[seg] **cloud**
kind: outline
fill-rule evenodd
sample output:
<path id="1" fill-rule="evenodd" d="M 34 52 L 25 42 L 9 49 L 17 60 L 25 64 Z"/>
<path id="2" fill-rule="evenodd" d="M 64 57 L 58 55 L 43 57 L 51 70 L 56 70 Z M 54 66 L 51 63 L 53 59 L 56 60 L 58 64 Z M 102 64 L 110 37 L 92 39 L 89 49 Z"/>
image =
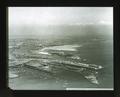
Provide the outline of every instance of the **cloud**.
<path id="1" fill-rule="evenodd" d="M 113 13 L 113 8 L 111 7 L 9 7 L 9 23 L 10 27 L 12 25 L 53 25 L 70 24 L 88 24 L 93 23 L 95 24 L 100 23 L 101 20 L 108 23 L 112 23 Z"/>

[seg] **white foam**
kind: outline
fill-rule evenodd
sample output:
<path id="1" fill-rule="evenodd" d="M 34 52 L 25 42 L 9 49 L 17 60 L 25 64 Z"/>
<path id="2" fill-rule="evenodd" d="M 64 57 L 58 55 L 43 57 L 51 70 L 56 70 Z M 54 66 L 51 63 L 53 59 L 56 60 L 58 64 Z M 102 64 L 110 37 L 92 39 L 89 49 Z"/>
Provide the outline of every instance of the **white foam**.
<path id="1" fill-rule="evenodd" d="M 41 51 L 50 50 L 58 50 L 71 51 L 76 51 L 76 48 L 81 46 L 79 45 L 61 45 L 63 46 L 58 46 L 46 47 L 42 49 L 41 50 Z"/>
<path id="2" fill-rule="evenodd" d="M 95 84 L 99 84 L 99 83 L 95 76 L 93 75 L 88 75 L 90 76 L 85 76 L 85 78 L 90 80 L 91 82 Z"/>
<path id="3" fill-rule="evenodd" d="M 41 52 L 40 50 L 39 54 L 50 55 L 52 55 L 47 52 Z"/>
<path id="4" fill-rule="evenodd" d="M 11 78 L 15 78 L 19 76 L 17 74 L 9 73 L 9 77 Z"/>
<path id="5" fill-rule="evenodd" d="M 78 56 L 73 56 L 70 58 L 75 59 L 82 59 Z"/>

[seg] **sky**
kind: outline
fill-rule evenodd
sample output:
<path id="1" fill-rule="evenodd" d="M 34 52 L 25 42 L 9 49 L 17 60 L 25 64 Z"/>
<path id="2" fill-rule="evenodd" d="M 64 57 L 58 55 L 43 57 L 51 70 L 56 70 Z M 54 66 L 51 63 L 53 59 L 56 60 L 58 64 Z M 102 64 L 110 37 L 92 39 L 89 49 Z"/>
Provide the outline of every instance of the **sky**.
<path id="1" fill-rule="evenodd" d="M 98 25 L 100 24 L 109 25 L 113 24 L 113 8 L 111 7 L 9 7 L 8 10 L 8 19 L 9 35 L 12 36 L 19 35 L 17 36 L 24 35 L 24 36 L 35 35 L 55 35 L 56 32 L 58 34 L 65 31 L 62 31 L 65 29 L 61 28 L 59 27 L 61 26 L 57 26 L 56 28 L 43 28 L 47 26 L 48 27 L 51 25 L 89 25 Z M 60 28 L 57 28 L 58 27 Z"/>
<path id="2" fill-rule="evenodd" d="M 113 22 L 113 8 L 111 7 L 9 7 L 8 10 L 9 26 L 16 25 L 61 25 L 63 24 L 72 25 L 91 24 L 112 24 Z"/>

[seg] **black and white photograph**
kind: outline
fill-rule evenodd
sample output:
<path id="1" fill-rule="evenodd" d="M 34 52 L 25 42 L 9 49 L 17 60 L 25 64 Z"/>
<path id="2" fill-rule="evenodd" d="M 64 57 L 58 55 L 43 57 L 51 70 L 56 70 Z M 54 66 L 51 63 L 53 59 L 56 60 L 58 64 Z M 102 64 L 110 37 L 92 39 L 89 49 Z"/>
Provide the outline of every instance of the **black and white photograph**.
<path id="1" fill-rule="evenodd" d="M 8 87 L 14 90 L 114 90 L 114 73 L 113 66 L 114 68 L 113 59 L 113 7 L 8 7 Z"/>

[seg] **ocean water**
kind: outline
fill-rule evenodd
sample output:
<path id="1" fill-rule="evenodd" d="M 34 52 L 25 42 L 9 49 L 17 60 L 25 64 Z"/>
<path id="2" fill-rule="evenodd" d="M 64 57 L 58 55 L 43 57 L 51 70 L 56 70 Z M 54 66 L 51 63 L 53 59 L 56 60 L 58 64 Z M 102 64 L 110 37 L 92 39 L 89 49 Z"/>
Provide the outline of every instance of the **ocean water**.
<path id="1" fill-rule="evenodd" d="M 50 35 L 39 36 L 32 36 L 27 37 L 23 35 L 14 37 L 9 36 L 9 69 L 8 67 L 9 78 L 8 82 L 11 89 L 18 90 L 57 90 L 76 89 L 84 90 L 85 89 L 104 89 L 113 89 L 113 65 L 114 67 L 113 60 L 113 36 L 112 27 L 107 25 L 100 25 L 96 26 L 90 25 L 92 26 L 58 26 L 52 27 L 56 33 L 54 31 L 54 33 Z M 48 26 L 45 31 L 50 31 L 52 32 Z M 45 27 L 42 28 L 45 29 Z"/>

